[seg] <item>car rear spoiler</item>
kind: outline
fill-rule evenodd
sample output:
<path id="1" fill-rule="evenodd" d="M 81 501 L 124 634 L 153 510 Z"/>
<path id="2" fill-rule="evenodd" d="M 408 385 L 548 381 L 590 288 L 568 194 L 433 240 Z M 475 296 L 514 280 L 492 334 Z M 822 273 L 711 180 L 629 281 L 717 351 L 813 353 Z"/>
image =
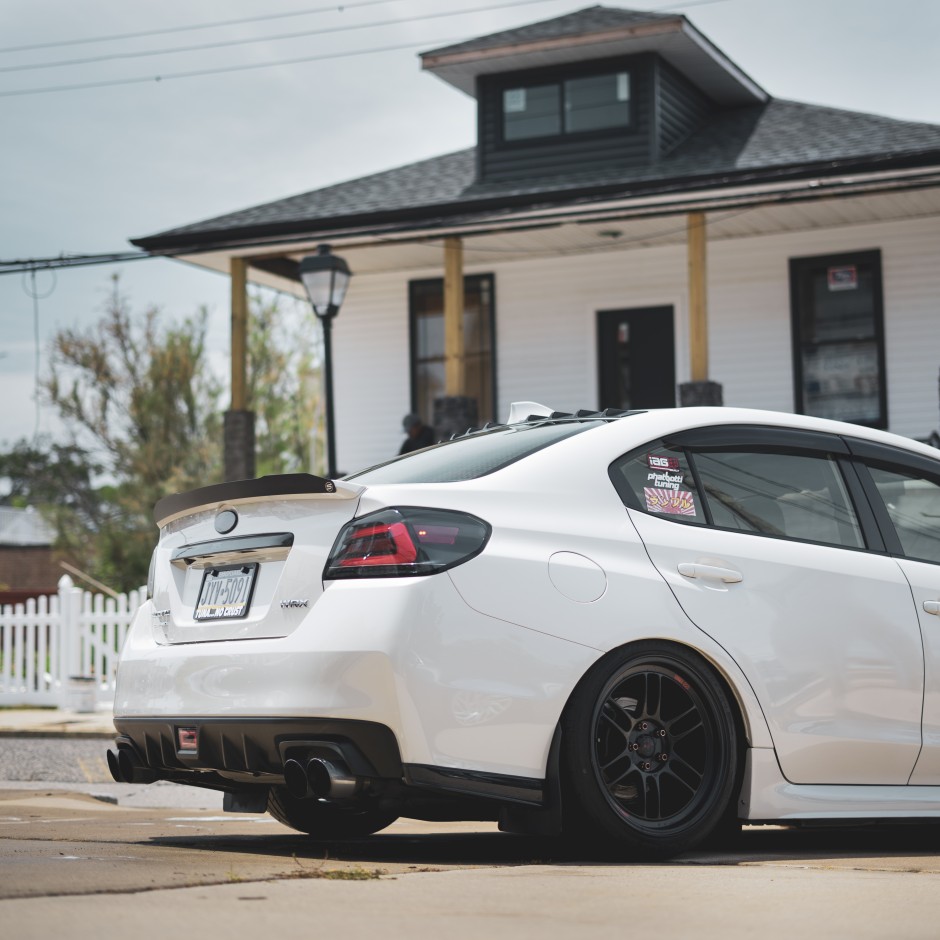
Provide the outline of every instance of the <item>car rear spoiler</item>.
<path id="1" fill-rule="evenodd" d="M 330 480 L 306 473 L 295 473 L 265 476 L 255 479 L 234 481 L 211 485 L 186 492 L 163 497 L 154 506 L 154 520 L 159 528 L 197 508 L 209 509 L 256 500 L 264 497 L 293 498 L 297 499 L 315 497 L 333 499 L 356 499 L 366 488 L 358 484 Z"/>

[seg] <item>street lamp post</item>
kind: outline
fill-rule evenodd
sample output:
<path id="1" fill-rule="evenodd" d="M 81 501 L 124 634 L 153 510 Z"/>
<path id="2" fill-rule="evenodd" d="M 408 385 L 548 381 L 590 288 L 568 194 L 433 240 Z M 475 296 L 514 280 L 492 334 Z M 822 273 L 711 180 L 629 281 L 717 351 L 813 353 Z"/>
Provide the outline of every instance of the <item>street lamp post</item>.
<path id="1" fill-rule="evenodd" d="M 327 477 L 331 479 L 337 477 L 334 428 L 331 335 L 332 320 L 338 313 L 347 289 L 351 273 L 344 259 L 332 254 L 329 245 L 319 245 L 315 255 L 302 258 L 299 267 L 299 272 L 315 314 L 323 326 L 324 352 L 324 370 L 326 406 L 325 412 L 327 454 Z"/>

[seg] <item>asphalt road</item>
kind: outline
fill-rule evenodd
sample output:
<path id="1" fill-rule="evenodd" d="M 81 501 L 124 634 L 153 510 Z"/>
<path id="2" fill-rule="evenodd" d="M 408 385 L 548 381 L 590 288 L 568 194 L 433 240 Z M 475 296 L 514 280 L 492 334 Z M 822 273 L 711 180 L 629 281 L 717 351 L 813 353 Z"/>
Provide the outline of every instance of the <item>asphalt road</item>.
<path id="1" fill-rule="evenodd" d="M 940 828 L 902 827 L 803 831 L 774 828 L 746 829 L 734 852 L 694 852 L 667 864 L 624 863 L 595 852 L 573 854 L 552 843 L 501 834 L 491 824 L 438 824 L 402 821 L 370 839 L 323 843 L 293 832 L 266 816 L 229 814 L 197 806 L 205 794 L 173 785 L 130 787 L 92 780 L 104 741 L 58 742 L 53 739 L 0 739 L 0 775 L 31 774 L 30 783 L 0 783 L 0 923 L 5 937 L 96 939 L 121 931 L 139 940 L 180 932 L 239 937 L 277 932 L 332 934 L 345 938 L 388 937 L 508 940 L 650 935 L 659 938 L 824 938 L 935 940 L 940 934 Z M 79 776 L 77 781 L 35 779 L 42 775 Z M 152 805 L 176 800 L 170 809 Z"/>

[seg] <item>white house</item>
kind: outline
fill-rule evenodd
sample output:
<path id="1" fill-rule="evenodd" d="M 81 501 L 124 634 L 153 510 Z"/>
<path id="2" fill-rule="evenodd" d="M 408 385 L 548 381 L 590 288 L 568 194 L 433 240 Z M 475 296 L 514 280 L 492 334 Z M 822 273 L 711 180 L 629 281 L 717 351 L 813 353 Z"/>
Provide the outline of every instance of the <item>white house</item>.
<path id="1" fill-rule="evenodd" d="M 355 274 L 333 332 L 337 465 L 351 471 L 397 453 L 402 415 L 412 410 L 443 423 L 448 402 L 476 409 L 478 422 L 505 419 L 510 401 L 539 400 L 562 410 L 654 407 L 702 400 L 841 418 L 924 439 L 937 427 L 940 341 L 940 127 L 772 98 L 683 16 L 596 6 L 569 15 L 424 53 L 421 67 L 478 101 L 478 146 L 133 241 L 147 251 L 232 273 L 236 343 L 247 280 L 302 294 L 297 262 L 327 242 Z M 229 476 L 238 475 L 232 451 L 251 421 L 236 377 L 229 426 Z"/>

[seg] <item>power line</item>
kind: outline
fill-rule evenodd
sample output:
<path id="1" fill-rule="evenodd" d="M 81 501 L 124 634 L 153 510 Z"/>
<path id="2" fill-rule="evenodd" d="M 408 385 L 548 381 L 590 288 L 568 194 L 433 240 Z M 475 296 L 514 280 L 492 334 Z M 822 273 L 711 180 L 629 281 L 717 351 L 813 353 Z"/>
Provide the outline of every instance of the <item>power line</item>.
<path id="1" fill-rule="evenodd" d="M 120 79 L 37 87 L 0 92 L 0 98 L 28 96 L 41 94 L 131 85 L 232 73 L 346 58 L 430 46 L 439 46 L 459 41 L 466 37 L 449 37 L 438 39 L 335 53 L 331 53 L 239 65 Z M 719 3 L 728 0 L 690 0 L 686 3 L 676 4 L 678 8 Z M 501 4 L 498 8 L 542 2 L 551 2 L 551 0 L 518 0 L 510 4 Z M 395 24 L 409 22 L 409 20 L 398 20 Z M 659 7 L 648 12 L 653 12 L 666 7 Z"/>
<path id="2" fill-rule="evenodd" d="M 344 12 L 351 9 L 362 8 L 391 3 L 398 0 L 355 0 L 324 6 L 236 19 L 213 21 L 201 23 L 124 33 L 20 45 L 0 48 L 0 54 L 12 53 L 42 49 L 65 47 L 173 34 L 238 25 L 333 12 Z M 667 9 L 679 9 L 722 2 L 727 0 L 689 0 L 687 2 L 652 8 L 649 12 L 655 12 Z"/>
<path id="3" fill-rule="evenodd" d="M 330 12 L 341 12 L 350 9 L 386 4 L 397 0 L 359 0 L 359 2 L 351 2 L 245 18 L 209 22 L 135 32 L 47 42 L 0 48 L 0 54 L 96 43 L 164 35 L 251 23 Z"/>
<path id="4" fill-rule="evenodd" d="M 160 75 L 42 87 L 0 92 L 0 98 L 126 85 L 139 84 L 238 72 L 338 59 L 416 48 L 428 45 L 439 45 L 459 41 L 460 37 L 450 37 L 436 40 L 415 42 L 343 52 L 324 54 L 241 65 L 171 73 Z"/>
<path id="5" fill-rule="evenodd" d="M 393 26 L 474 13 L 479 13 L 539 3 L 551 2 L 551 0 L 511 0 L 506 2 L 393 19 L 276 34 L 258 37 L 224 40 L 178 47 L 126 52 L 118 52 L 82 58 L 6 66 L 0 66 L 0 73 L 32 70 L 97 63 L 122 59 L 132 59 L 178 53 L 184 53 L 314 36 L 326 35 L 365 29 Z"/>
<path id="6" fill-rule="evenodd" d="M 20 259 L 5 261 L 0 260 L 0 275 L 18 273 L 31 273 L 36 271 L 88 266 L 111 263 L 121 263 L 139 260 L 146 260 L 159 255 L 151 255 L 140 251 L 130 252 L 125 251 L 102 254 L 62 255 L 50 258 Z"/>

